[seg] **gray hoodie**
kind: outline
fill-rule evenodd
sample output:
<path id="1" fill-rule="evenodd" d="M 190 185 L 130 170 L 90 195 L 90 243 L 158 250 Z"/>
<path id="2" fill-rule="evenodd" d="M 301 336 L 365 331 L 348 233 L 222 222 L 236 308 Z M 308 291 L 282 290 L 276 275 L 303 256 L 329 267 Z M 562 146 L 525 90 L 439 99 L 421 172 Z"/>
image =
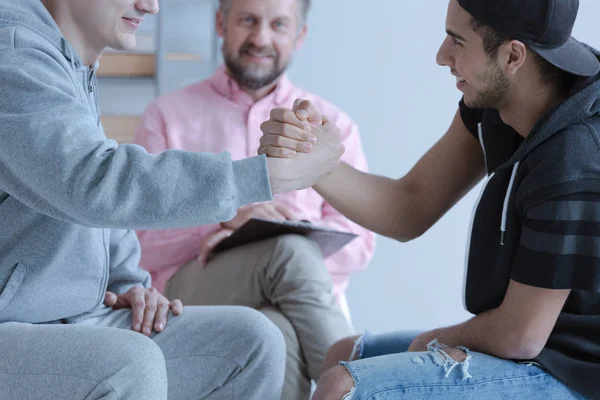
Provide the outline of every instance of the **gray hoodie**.
<path id="1" fill-rule="evenodd" d="M 185 227 L 228 220 L 234 216 L 238 207 L 249 203 L 270 200 L 271 194 L 265 157 L 258 157 L 232 162 L 228 153 L 218 155 L 172 151 L 153 156 L 137 145 L 120 145 L 106 138 L 100 123 L 96 94 L 94 69 L 86 67 L 66 40 L 40 0 L 0 0 L 0 321 L 43 322 L 74 322 L 91 314 L 101 314 L 110 311 L 102 305 L 106 289 L 122 294 L 134 285 L 150 286 L 150 276 L 138 266 L 140 251 L 134 230 Z"/>

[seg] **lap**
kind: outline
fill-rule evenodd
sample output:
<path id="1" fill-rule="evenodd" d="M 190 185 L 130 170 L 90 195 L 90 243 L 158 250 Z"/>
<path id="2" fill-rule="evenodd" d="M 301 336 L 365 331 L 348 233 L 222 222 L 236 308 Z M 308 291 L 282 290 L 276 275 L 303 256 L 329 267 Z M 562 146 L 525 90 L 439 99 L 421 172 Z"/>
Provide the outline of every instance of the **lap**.
<path id="1" fill-rule="evenodd" d="M 247 349 L 255 344 L 254 342 L 262 340 L 260 336 L 271 337 L 275 329 L 265 316 L 251 308 L 232 306 L 185 306 L 182 314 L 178 316 L 170 315 L 165 330 L 160 333 L 154 332 L 150 337 L 161 349 L 166 360 L 188 357 L 192 354 L 221 357 L 225 354 L 232 358 L 232 362 L 237 363 L 237 356 L 246 356 Z M 81 325 L 100 326 L 131 330 L 132 321 L 131 309 L 116 310 L 104 316 L 83 321 Z"/>
<path id="2" fill-rule="evenodd" d="M 404 353 L 414 334 L 393 334 L 365 336 L 363 358 L 356 361 L 342 363 L 351 374 L 356 384 L 354 399 L 376 399 L 380 400 L 401 398 L 412 399 L 477 399 L 524 398 L 549 400 L 556 399 L 583 399 L 579 395 L 573 392 L 542 368 L 534 364 L 522 364 L 509 360 L 500 359 L 483 353 L 469 352 L 470 358 L 468 363 L 445 363 L 437 351 Z"/>
<path id="3" fill-rule="evenodd" d="M 2 323 L 0 328 L 0 386 L 2 393 L 10 398 L 30 399 L 37 398 L 86 398 L 92 391 L 96 393 L 105 391 L 108 397 L 114 390 L 105 384 L 113 374 L 144 355 L 143 359 L 149 363 L 157 361 L 156 369 L 151 365 L 146 366 L 148 375 L 164 367 L 164 360 L 158 347 L 148 338 L 134 332 L 103 327 L 91 327 L 72 325 L 40 325 L 21 323 Z"/>
<path id="4" fill-rule="evenodd" d="M 169 398 L 177 399 L 190 398 L 204 398 L 210 395 L 220 398 L 214 392 L 220 390 L 230 394 L 238 384 L 234 379 L 240 377 L 250 364 L 265 359 L 281 359 L 282 365 L 267 366 L 278 371 L 283 367 L 283 341 L 277 328 L 263 315 L 255 310 L 243 307 L 227 306 L 202 307 L 198 306 L 185 306 L 181 315 L 177 316 L 171 315 L 163 332 L 152 334 L 150 338 L 160 349 L 164 356 L 169 384 Z M 105 316 L 83 321 L 85 325 L 113 327 L 127 330 L 131 330 L 131 310 L 117 310 Z M 243 379 L 239 384 L 239 390 L 244 387 Z M 260 364 L 253 369 L 265 367 Z M 274 374 L 270 369 L 264 373 Z"/>

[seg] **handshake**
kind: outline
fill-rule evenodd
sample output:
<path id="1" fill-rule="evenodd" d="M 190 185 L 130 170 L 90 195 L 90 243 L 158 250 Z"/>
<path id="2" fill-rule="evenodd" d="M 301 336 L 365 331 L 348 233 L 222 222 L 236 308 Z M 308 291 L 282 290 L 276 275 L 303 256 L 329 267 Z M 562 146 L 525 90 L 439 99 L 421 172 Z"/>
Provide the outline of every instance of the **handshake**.
<path id="1" fill-rule="evenodd" d="M 336 169 L 345 150 L 341 140 L 340 130 L 316 109 L 309 100 L 295 100 L 293 109 L 278 108 L 271 110 L 270 119 L 261 125 L 263 135 L 260 142 L 259 154 L 264 154 L 268 156 L 267 160 L 270 180 L 273 194 L 309 188 L 327 177 Z"/>

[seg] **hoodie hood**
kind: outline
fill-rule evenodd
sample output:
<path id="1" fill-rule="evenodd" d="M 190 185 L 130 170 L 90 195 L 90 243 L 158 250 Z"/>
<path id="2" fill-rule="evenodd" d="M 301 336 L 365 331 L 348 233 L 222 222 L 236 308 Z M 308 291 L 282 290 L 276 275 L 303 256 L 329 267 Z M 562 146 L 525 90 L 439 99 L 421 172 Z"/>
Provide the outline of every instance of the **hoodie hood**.
<path id="1" fill-rule="evenodd" d="M 40 0 L 0 0 L 0 28 L 7 27 L 21 26 L 33 31 L 43 37 L 61 52 L 71 63 L 75 69 L 84 65 L 72 47 L 64 37 L 60 29 L 49 12 Z"/>
<path id="2" fill-rule="evenodd" d="M 552 112 L 549 116 L 538 123 L 533 129 L 534 133 L 527 138 L 509 161 L 499 168 L 512 166 L 516 163 L 521 161 L 531 152 L 537 147 L 558 132 L 571 125 L 600 114 L 600 74 L 595 76 L 587 78 L 580 78 L 575 82 L 568 98 Z M 586 45 L 595 56 L 600 60 L 600 51 Z"/>
<path id="3" fill-rule="evenodd" d="M 600 114 L 600 73 L 595 76 L 576 80 L 568 98 L 548 115 L 537 123 L 533 129 L 534 133 L 529 136 L 506 163 L 498 168 L 512 168 L 511 175 L 504 199 L 500 226 L 501 236 L 500 242 L 503 246 L 507 227 L 507 218 L 509 205 L 520 165 L 524 158 L 552 136 L 571 125 L 576 124 L 589 118 Z M 596 57 L 600 59 L 600 52 L 586 45 Z M 481 130 L 481 123 L 478 128 Z"/>

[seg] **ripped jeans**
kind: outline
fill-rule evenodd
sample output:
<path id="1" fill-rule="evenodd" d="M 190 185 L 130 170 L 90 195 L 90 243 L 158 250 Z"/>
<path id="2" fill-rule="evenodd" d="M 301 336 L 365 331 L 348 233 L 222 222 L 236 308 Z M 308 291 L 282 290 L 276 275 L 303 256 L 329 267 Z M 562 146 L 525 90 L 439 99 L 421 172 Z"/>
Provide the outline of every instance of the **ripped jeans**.
<path id="1" fill-rule="evenodd" d="M 357 341 L 355 348 L 356 361 L 342 363 L 354 379 L 355 387 L 343 400 L 433 399 L 488 400 L 502 399 L 553 400 L 586 399 L 567 387 L 535 363 L 519 363 L 460 348 L 468 354 L 466 360 L 460 363 L 447 356 L 444 350 L 446 346 L 435 341 L 430 343 L 427 352 L 405 352 L 419 333 L 396 333 L 377 335 L 367 333 Z"/>

